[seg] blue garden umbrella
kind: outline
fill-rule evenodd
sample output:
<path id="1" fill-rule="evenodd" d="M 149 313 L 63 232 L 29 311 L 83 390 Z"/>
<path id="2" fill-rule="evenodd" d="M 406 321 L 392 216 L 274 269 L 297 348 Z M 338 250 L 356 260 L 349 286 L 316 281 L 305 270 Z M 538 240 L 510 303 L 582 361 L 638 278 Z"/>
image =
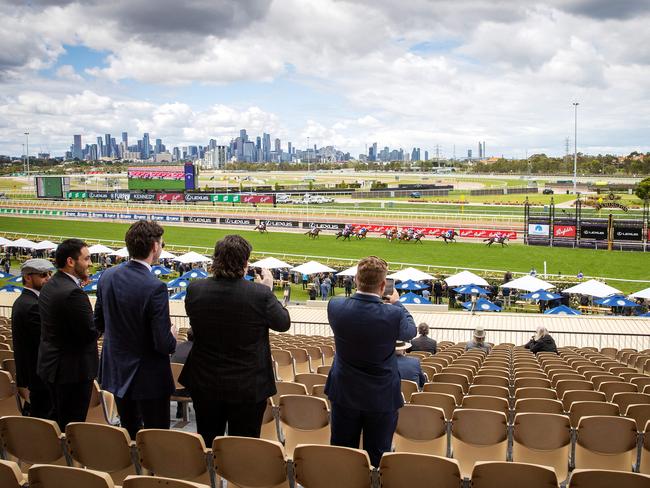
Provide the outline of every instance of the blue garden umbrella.
<path id="1" fill-rule="evenodd" d="M 639 307 L 640 305 L 628 299 L 622 295 L 615 295 L 603 298 L 595 300 L 594 303 L 605 306 L 612 307 Z"/>
<path id="2" fill-rule="evenodd" d="M 404 304 L 426 304 L 430 306 L 431 302 L 421 296 L 411 292 L 402 295 L 399 299 L 399 301 Z"/>
<path id="3" fill-rule="evenodd" d="M 559 306 L 546 310 L 543 314 L 560 315 L 581 315 L 580 311 L 573 309 L 565 305 L 559 305 Z"/>
<path id="4" fill-rule="evenodd" d="M 172 300 L 183 300 L 185 297 L 187 292 L 185 291 L 187 290 L 181 290 L 181 291 L 174 294 L 169 298 Z"/>
<path id="5" fill-rule="evenodd" d="M 562 295 L 549 292 L 542 289 L 537 291 L 528 293 L 521 295 L 521 298 L 525 299 L 529 299 L 541 301 L 549 301 L 558 299 L 562 298 Z"/>
<path id="6" fill-rule="evenodd" d="M 98 271 L 96 272 L 89 277 L 93 280 L 98 280 L 104 272 L 105 271 Z"/>
<path id="7" fill-rule="evenodd" d="M 0 292 L 22 292 L 23 288 L 18 286 L 10 285 L 6 285 L 0 288 Z"/>
<path id="8" fill-rule="evenodd" d="M 501 307 L 493 303 L 488 300 L 483 298 L 479 298 L 475 303 L 474 311 L 486 311 L 484 312 L 490 311 L 494 311 L 496 312 L 501 311 Z M 462 303 L 462 305 L 465 309 L 470 310 L 472 309 L 472 304 L 471 300 L 466 302 Z"/>
<path id="9" fill-rule="evenodd" d="M 92 281 L 83 287 L 83 291 L 90 292 L 96 292 L 97 290 L 98 284 L 98 280 L 93 280 L 95 281 Z"/>
<path id="10" fill-rule="evenodd" d="M 8 280 L 7 283 L 22 284 L 23 281 L 22 276 L 23 275 L 18 275 Z"/>
<path id="11" fill-rule="evenodd" d="M 163 275 L 164 276 L 168 275 L 172 273 L 172 270 L 164 266 L 160 265 L 154 265 L 156 266 L 152 266 L 151 273 L 155 275 L 155 276 L 159 276 Z"/>
<path id="12" fill-rule="evenodd" d="M 186 288 L 189 284 L 189 280 L 180 277 L 175 279 L 168 282 L 167 286 L 169 289 L 178 288 Z"/>
<path id="13" fill-rule="evenodd" d="M 0 272 L 0 279 L 11 278 L 15 277 L 14 276 L 14 275 L 8 273 Z"/>
<path id="14" fill-rule="evenodd" d="M 411 280 L 407 280 L 395 285 L 395 289 L 401 290 L 418 291 L 430 288 L 430 286 L 423 283 L 418 282 Z"/>
<path id="15" fill-rule="evenodd" d="M 179 278 L 188 280 L 191 279 L 195 279 L 204 278 L 208 277 L 208 273 L 200 269 L 193 269 L 183 274 L 183 275 Z"/>
<path id="16" fill-rule="evenodd" d="M 489 291 L 477 285 L 472 284 L 468 285 L 464 285 L 454 289 L 454 291 L 464 295 L 488 295 Z"/>
<path id="17" fill-rule="evenodd" d="M 650 312 L 645 313 L 637 316 L 642 317 L 650 317 Z"/>

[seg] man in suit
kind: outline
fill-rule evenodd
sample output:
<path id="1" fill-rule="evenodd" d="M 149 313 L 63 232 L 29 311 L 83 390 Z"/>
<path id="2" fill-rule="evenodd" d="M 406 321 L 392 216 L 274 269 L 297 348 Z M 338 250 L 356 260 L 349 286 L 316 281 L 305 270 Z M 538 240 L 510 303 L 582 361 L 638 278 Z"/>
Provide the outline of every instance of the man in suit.
<path id="1" fill-rule="evenodd" d="M 167 286 L 150 272 L 152 264 L 158 260 L 163 248 L 162 236 L 164 229 L 154 221 L 139 220 L 130 227 L 125 236 L 125 241 L 131 260 L 119 266 L 109 268 L 101 276 L 98 286 L 94 320 L 98 331 L 105 333 L 99 375 L 101 387 L 114 394 L 121 424 L 134 439 L 140 428 L 168 429 L 170 425 L 170 397 L 175 388 L 170 365 L 170 356 L 176 349 L 175 331 L 170 320 Z"/>
<path id="2" fill-rule="evenodd" d="M 427 337 L 429 332 L 429 325 L 423 322 L 418 325 L 418 336 L 411 340 L 411 347 L 408 352 L 413 352 L 417 351 L 428 352 L 432 354 L 436 354 L 437 350 L 437 341 Z"/>
<path id="3" fill-rule="evenodd" d="M 409 357 L 405 355 L 407 349 L 408 349 L 412 346 L 408 342 L 398 341 L 395 346 L 395 353 L 397 358 L 398 368 L 400 379 L 412 381 L 418 384 L 421 389 L 426 382 L 426 378 L 421 368 L 420 361 L 414 357 Z"/>
<path id="4" fill-rule="evenodd" d="M 262 269 L 262 276 L 251 282 L 244 280 L 252 247 L 246 240 L 237 235 L 228 235 L 216 243 L 212 268 L 213 277 L 194 281 L 188 286 L 185 305 L 194 336 L 194 343 L 180 377 L 180 383 L 190 390 L 196 415 L 197 429 L 207 445 L 211 445 L 214 437 L 224 435 L 226 427 L 229 435 L 259 437 L 267 399 L 276 393 L 269 339 L 269 329 L 284 332 L 290 328 L 290 316 L 272 292 L 273 278 L 268 269 Z"/>
<path id="5" fill-rule="evenodd" d="M 98 361 L 97 339 L 98 334 L 93 322 L 93 311 L 88 297 L 81 287 L 82 283 L 88 280 L 88 270 L 91 263 L 89 251 L 86 243 L 78 239 L 67 239 L 58 245 L 55 255 L 55 263 L 58 271 L 42 288 L 39 297 L 39 307 L 41 318 L 41 332 L 37 368 L 37 372 L 48 388 L 54 409 L 54 417 L 62 431 L 69 422 L 85 422 L 91 395 L 92 385 L 97 373 Z"/>
<path id="6" fill-rule="evenodd" d="M 49 280 L 54 267 L 47 259 L 31 259 L 24 262 L 21 268 L 24 288 L 21 294 L 15 301 L 12 308 L 12 331 L 16 376 L 15 380 L 23 398 L 27 400 L 24 414 L 49 420 L 52 416 L 52 404 L 48 390 L 46 386 L 37 374 L 37 364 L 41 330 L 41 321 L 38 303 L 38 297 L 42 288 Z"/>
<path id="7" fill-rule="evenodd" d="M 391 442 L 397 423 L 397 411 L 403 404 L 400 386 L 400 378 L 395 351 L 395 344 L 397 340 L 408 341 L 416 335 L 416 328 L 412 317 L 399 301 L 399 296 L 395 289 L 391 296 L 383 297 L 386 283 L 387 264 L 381 259 L 372 255 L 359 261 L 355 280 L 358 291 L 350 298 L 333 298 L 328 305 L 328 319 L 334 333 L 336 348 L 336 354 L 326 383 L 325 392 L 331 402 L 331 445 L 359 448 L 360 437 L 363 433 L 363 447 L 368 453 L 373 466 L 378 466 L 383 453 L 391 450 Z"/>

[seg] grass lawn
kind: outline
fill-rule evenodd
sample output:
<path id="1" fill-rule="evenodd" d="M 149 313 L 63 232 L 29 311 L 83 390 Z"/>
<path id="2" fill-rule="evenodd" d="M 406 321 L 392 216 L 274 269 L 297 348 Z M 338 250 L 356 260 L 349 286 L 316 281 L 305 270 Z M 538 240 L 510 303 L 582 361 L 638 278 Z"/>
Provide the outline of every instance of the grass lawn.
<path id="1" fill-rule="evenodd" d="M 509 270 L 515 272 L 527 272 L 534 266 L 540 274 L 546 260 L 548 273 L 574 276 L 580 271 L 589 276 L 650 281 L 650 253 L 630 252 L 611 252 L 580 249 L 551 248 L 517 245 L 504 248 L 494 246 L 489 248 L 480 243 L 459 243 L 446 245 L 437 239 L 426 239 L 422 245 L 407 243 L 390 243 L 382 239 L 368 239 L 364 241 L 336 241 L 331 233 L 322 234 L 318 240 L 311 240 L 300 234 L 273 232 L 263 235 L 250 231 L 239 231 L 166 225 L 165 239 L 172 249 L 177 248 L 179 252 L 183 246 L 197 246 L 201 252 L 210 252 L 217 240 L 227 234 L 239 233 L 251 241 L 255 251 L 260 252 L 328 257 L 332 260 L 357 259 L 371 254 L 378 255 L 392 263 L 407 263 L 437 267 L 465 267 L 492 270 Z M 0 217 L 0 233 L 22 233 L 55 236 L 74 236 L 88 239 L 121 241 L 129 224 Z M 641 283 L 611 282 L 624 291 L 637 291 L 650 285 Z"/>

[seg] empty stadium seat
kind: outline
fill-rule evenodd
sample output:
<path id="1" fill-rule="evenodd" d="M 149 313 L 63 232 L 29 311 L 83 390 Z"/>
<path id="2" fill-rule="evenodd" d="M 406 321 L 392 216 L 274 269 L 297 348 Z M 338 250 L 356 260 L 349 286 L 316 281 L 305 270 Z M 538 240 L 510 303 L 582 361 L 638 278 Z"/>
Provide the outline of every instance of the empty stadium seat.
<path id="1" fill-rule="evenodd" d="M 608 416 L 592 416 L 581 418 L 578 424 L 574 463 L 575 469 L 608 469 L 624 471 L 631 471 L 636 459 L 637 432 L 635 422 L 629 418 Z"/>
<path id="2" fill-rule="evenodd" d="M 419 388 L 417 383 L 413 381 L 403 379 L 400 381 L 401 385 L 401 391 L 404 397 L 404 399 L 407 403 L 411 401 L 411 394 L 418 392 Z"/>
<path id="3" fill-rule="evenodd" d="M 87 488 L 112 488 L 115 486 L 110 476 L 103 472 L 84 469 L 73 467 L 49 465 L 34 465 L 29 470 L 29 486 L 36 488 L 68 488 L 72 487 Z"/>
<path id="4" fill-rule="evenodd" d="M 275 382 L 277 392 L 272 398 L 274 405 L 279 405 L 280 396 L 289 394 L 294 395 L 308 395 L 309 393 L 305 385 L 301 383 L 297 383 L 284 381 L 277 381 Z"/>
<path id="5" fill-rule="evenodd" d="M 618 382 L 605 382 L 600 384 L 597 390 L 606 394 L 607 401 L 611 401 L 614 394 L 617 393 L 626 392 L 637 393 L 637 385 L 632 383 L 622 382 Z"/>
<path id="6" fill-rule="evenodd" d="M 296 482 L 305 488 L 371 488 L 371 468 L 370 461 L 366 452 L 361 450 L 335 446 L 323 445 L 301 445 L 296 447 L 293 458 Z"/>
<path id="7" fill-rule="evenodd" d="M 515 390 L 515 394 L 514 396 L 515 400 L 522 399 L 530 398 L 557 399 L 557 396 L 555 390 L 549 388 L 529 387 L 525 387 L 523 388 L 519 388 Z"/>
<path id="8" fill-rule="evenodd" d="M 519 488 L 524 486 L 527 488 L 556 488 L 558 485 L 558 479 L 554 471 L 543 466 L 514 462 L 477 462 L 472 470 L 471 479 L 471 484 L 473 488 Z"/>
<path id="9" fill-rule="evenodd" d="M 462 399 L 464 395 L 463 390 L 461 385 L 450 383 L 436 382 L 438 383 L 426 383 L 423 388 L 423 392 L 428 392 L 443 393 L 451 395 L 454 397 L 456 406 L 462 404 Z"/>
<path id="10" fill-rule="evenodd" d="M 329 412 L 326 400 L 317 397 L 297 395 L 285 395 L 280 398 L 279 413 L 280 429 L 283 435 L 285 448 L 288 456 L 292 458 L 294 449 L 297 444 L 329 444 L 330 438 Z"/>
<path id="11" fill-rule="evenodd" d="M 410 404 L 402 407 L 399 411 L 398 422 L 393 439 L 394 451 L 399 452 L 406 452 L 438 455 L 439 456 L 446 456 L 448 447 L 447 436 L 447 426 L 445 413 L 442 409 L 424 405 L 416 405 Z"/>
<path id="12" fill-rule="evenodd" d="M 615 393 L 612 398 L 612 402 L 618 405 L 621 412 L 625 412 L 629 405 L 638 404 L 650 404 L 650 394 L 641 393 L 625 392 Z"/>
<path id="13" fill-rule="evenodd" d="M 26 481 L 17 463 L 10 461 L 0 459 L 0 485 L 4 488 L 22 488 L 26 485 Z"/>
<path id="14" fill-rule="evenodd" d="M 599 401 L 606 402 L 606 397 L 604 393 L 595 391 L 587 390 L 570 390 L 565 392 L 562 401 L 565 411 L 569 411 L 572 403 L 578 401 Z"/>
<path id="15" fill-rule="evenodd" d="M 67 465 L 62 448 L 62 441 L 63 437 L 56 422 L 32 417 L 6 416 L 0 418 L 0 440 L 5 451 L 16 459 L 23 472 L 27 472 L 30 465 L 38 464 Z"/>
<path id="16" fill-rule="evenodd" d="M 515 414 L 522 413 L 545 413 L 562 414 L 564 411 L 564 407 L 560 401 L 551 399 L 530 398 L 528 399 L 520 399 L 515 401 L 514 410 Z"/>
<path id="17" fill-rule="evenodd" d="M 610 488 L 614 487 L 637 488 L 647 488 L 650 484 L 650 476 L 635 473 L 609 470 L 591 469 L 587 470 L 577 469 L 572 472 L 572 474 L 567 488 Z"/>
<path id="18" fill-rule="evenodd" d="M 489 410 L 501 412 L 508 416 L 509 412 L 509 403 L 507 399 L 498 397 L 477 395 L 468 395 L 463 398 L 461 406 L 463 408 Z"/>
<path id="19" fill-rule="evenodd" d="M 22 414 L 18 407 L 16 396 L 15 384 L 14 384 L 10 373 L 6 371 L 0 371 L 0 416 L 17 416 Z"/>
<path id="20" fill-rule="evenodd" d="M 209 485 L 168 478 L 161 477 L 141 476 L 128 476 L 125 480 L 121 488 L 210 488 Z"/>
<path id="21" fill-rule="evenodd" d="M 510 397 L 510 393 L 509 389 L 504 387 L 491 385 L 471 385 L 469 389 L 469 395 L 477 395 L 490 396 L 502 398 L 507 399 Z"/>
<path id="22" fill-rule="evenodd" d="M 411 404 L 416 405 L 424 405 L 438 408 L 442 410 L 446 419 L 450 420 L 456 407 L 455 399 L 452 395 L 444 393 L 430 392 L 416 392 L 411 397 Z"/>
<path id="23" fill-rule="evenodd" d="M 293 381 L 296 371 L 292 354 L 286 350 L 272 350 L 271 352 L 274 363 L 276 379 L 278 381 L 286 381 L 288 382 Z"/>
<path id="24" fill-rule="evenodd" d="M 322 374 L 312 373 L 300 373 L 296 375 L 294 381 L 297 383 L 304 384 L 306 388 L 307 392 L 311 392 L 314 385 L 325 384 L 327 380 L 327 376 Z"/>
<path id="25" fill-rule="evenodd" d="M 618 405 L 611 403 L 599 401 L 580 401 L 572 403 L 569 412 L 569 416 L 571 420 L 571 425 L 573 428 L 577 428 L 582 417 L 593 416 L 617 416 L 620 414 Z"/>
<path id="26" fill-rule="evenodd" d="M 412 453 L 395 452 L 383 454 L 379 468 L 379 474 L 382 488 L 401 488 L 405 487 L 414 488 L 430 488 L 434 480 L 436 488 L 458 488 L 461 482 L 461 478 L 459 466 L 457 460 L 431 455 Z"/>

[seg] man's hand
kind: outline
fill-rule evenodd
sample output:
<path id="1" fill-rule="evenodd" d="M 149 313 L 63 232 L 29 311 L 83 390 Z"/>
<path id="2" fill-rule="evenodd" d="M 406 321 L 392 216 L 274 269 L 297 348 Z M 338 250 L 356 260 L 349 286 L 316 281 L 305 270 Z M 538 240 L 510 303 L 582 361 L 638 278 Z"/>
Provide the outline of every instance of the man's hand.
<path id="1" fill-rule="evenodd" d="M 272 291 L 273 287 L 273 276 L 269 269 L 263 268 L 261 270 L 261 280 L 257 274 L 254 282 L 259 283 L 268 286 Z"/>
<path id="2" fill-rule="evenodd" d="M 399 294 L 396 289 L 393 289 L 393 294 L 388 297 L 386 297 L 391 305 L 399 301 Z"/>

